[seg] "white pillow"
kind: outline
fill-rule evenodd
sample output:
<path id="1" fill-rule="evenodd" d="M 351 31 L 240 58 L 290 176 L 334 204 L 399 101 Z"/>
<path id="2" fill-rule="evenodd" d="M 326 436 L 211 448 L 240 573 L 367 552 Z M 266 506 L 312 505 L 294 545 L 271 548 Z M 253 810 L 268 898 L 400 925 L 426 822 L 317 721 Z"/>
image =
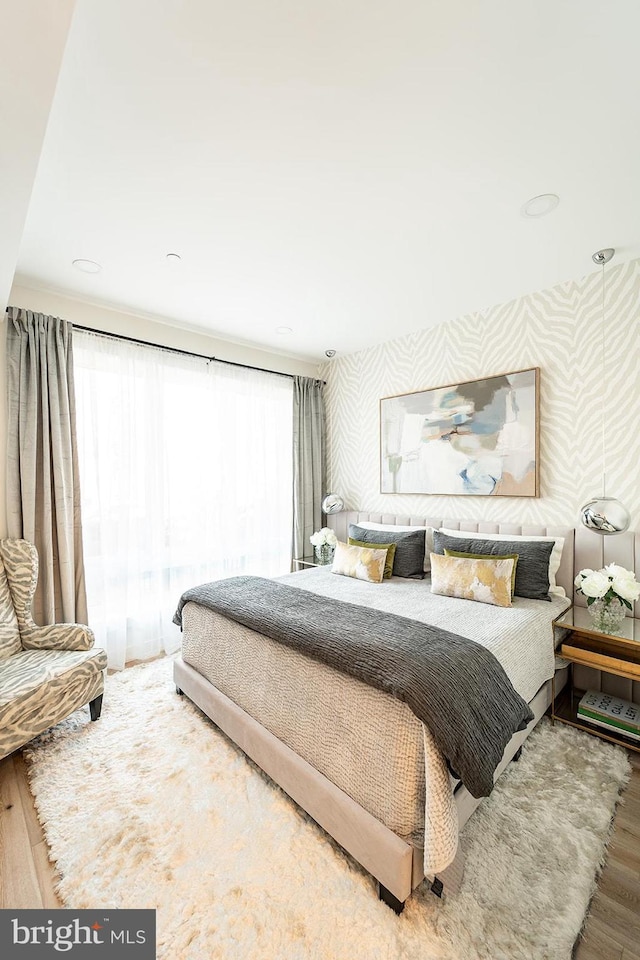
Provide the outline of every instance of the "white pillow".
<path id="1" fill-rule="evenodd" d="M 566 598 L 565 589 L 556 583 L 556 575 L 560 565 L 564 541 L 562 537 L 505 534 L 493 534 L 456 530 L 443 527 L 439 530 L 444 534 L 456 537 L 470 539 L 481 539 L 495 541 L 540 541 L 553 542 L 554 546 L 550 555 L 548 572 L 549 580 L 549 595 Z"/>
<path id="2" fill-rule="evenodd" d="M 423 566 L 424 572 L 430 572 L 430 554 L 434 551 L 433 536 L 434 528 L 429 526 L 411 526 L 379 523 L 367 521 L 356 521 L 357 525 L 365 529 L 385 531 L 406 532 L 410 532 L 418 530 L 425 530 L 425 558 Z"/>

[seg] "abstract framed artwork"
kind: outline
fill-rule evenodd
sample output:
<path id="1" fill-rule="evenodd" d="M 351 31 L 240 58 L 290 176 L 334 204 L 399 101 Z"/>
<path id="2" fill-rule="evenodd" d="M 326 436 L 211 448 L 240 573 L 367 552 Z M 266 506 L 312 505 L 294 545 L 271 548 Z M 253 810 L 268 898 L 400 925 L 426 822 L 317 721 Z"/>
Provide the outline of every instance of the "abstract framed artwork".
<path id="1" fill-rule="evenodd" d="M 380 399 L 381 493 L 529 497 L 537 497 L 539 492 L 539 367 Z"/>

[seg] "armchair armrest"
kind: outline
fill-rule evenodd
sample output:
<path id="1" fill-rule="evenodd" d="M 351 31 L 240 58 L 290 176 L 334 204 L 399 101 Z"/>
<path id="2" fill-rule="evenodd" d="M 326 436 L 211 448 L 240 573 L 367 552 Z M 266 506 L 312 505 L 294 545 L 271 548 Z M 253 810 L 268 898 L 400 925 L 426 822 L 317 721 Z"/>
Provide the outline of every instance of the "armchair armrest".
<path id="1" fill-rule="evenodd" d="M 87 626 L 79 624 L 55 624 L 41 627 L 35 626 L 21 633 L 22 645 L 24 649 L 73 650 L 82 651 L 92 649 L 95 639 L 93 631 Z"/>

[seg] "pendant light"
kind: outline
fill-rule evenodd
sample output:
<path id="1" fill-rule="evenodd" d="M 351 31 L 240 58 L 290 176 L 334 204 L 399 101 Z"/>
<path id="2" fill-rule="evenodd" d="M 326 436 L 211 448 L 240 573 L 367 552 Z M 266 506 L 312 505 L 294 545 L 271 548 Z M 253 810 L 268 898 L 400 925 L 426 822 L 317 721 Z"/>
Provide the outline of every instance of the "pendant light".
<path id="1" fill-rule="evenodd" d="M 630 522 L 630 514 L 624 505 L 617 499 L 606 495 L 606 421 L 605 400 L 607 391 L 606 368 L 605 309 L 605 264 L 611 260 L 615 252 L 614 248 L 606 248 L 593 254 L 592 259 L 598 265 L 602 266 L 602 422 L 602 496 L 593 498 L 583 505 L 580 512 L 582 524 L 587 528 L 603 535 L 621 534 L 628 529 Z"/>
<path id="2" fill-rule="evenodd" d="M 344 511 L 344 501 L 340 496 L 334 493 L 327 493 L 323 499 L 321 507 L 323 513 L 328 515 Z"/>

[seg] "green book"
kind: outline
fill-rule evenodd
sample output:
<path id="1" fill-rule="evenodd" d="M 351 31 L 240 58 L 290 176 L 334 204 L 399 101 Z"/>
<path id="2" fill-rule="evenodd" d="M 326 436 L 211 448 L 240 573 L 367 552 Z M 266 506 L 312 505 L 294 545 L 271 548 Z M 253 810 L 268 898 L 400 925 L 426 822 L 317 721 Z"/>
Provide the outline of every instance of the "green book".
<path id="1" fill-rule="evenodd" d="M 588 691 L 580 700 L 578 707 L 578 716 L 595 725 L 616 730 L 636 740 L 640 740 L 640 704 L 636 704 L 611 695 L 595 691 Z"/>

